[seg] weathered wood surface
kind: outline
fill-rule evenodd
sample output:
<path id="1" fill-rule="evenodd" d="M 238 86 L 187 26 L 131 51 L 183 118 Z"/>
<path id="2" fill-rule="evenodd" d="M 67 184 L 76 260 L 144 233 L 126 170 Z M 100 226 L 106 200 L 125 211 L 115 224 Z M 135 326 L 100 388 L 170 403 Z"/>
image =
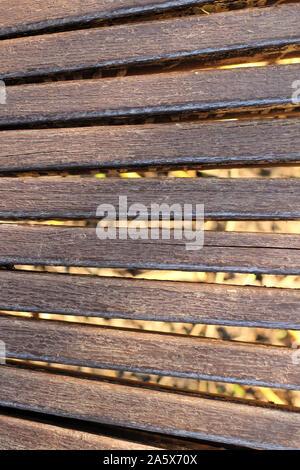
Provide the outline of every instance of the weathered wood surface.
<path id="1" fill-rule="evenodd" d="M 80 171 L 87 169 L 166 167 L 186 166 L 202 168 L 233 167 L 252 165 L 296 165 L 300 163 L 300 119 L 265 119 L 242 121 L 232 121 L 165 124 L 157 125 L 153 124 L 134 126 L 106 126 L 31 130 L 5 131 L 1 132 L 0 161 L 0 172 L 36 170 L 63 170 L 68 169 Z"/>
<path id="2" fill-rule="evenodd" d="M 6 225 L 2 224 L 0 228 L 0 265 L 40 265 L 80 266 L 101 267 L 121 267 L 131 269 L 169 269 L 193 271 L 212 271 L 279 274 L 299 274 L 300 259 L 299 236 L 286 234 L 218 232 L 205 232 L 205 244 L 203 248 L 195 251 L 186 249 L 186 240 L 178 240 L 170 239 L 150 240 L 136 240 L 132 239 L 122 240 L 102 240 L 96 237 L 96 228 L 37 226 L 20 226 L 12 224 Z"/>
<path id="3" fill-rule="evenodd" d="M 83 2 L 80 0 L 74 0 L 70 3 L 63 0 L 9 0 L 9 8 L 6 0 L 0 0 L 0 37 L 47 30 L 50 28 L 61 28 L 81 26 L 87 25 L 96 21 L 108 20 L 145 14 L 158 13 L 162 11 L 171 10 L 184 7 L 197 6 L 213 3 L 218 3 L 218 0 L 173 0 L 169 1 L 137 0 L 86 0 Z M 232 0 L 232 4 L 236 0 Z"/>
<path id="4" fill-rule="evenodd" d="M 300 291 L 296 289 L 286 289 L 180 282 L 156 281 L 136 279 L 98 277 L 86 275 L 71 275 L 40 273 L 0 271 L 0 310 L 18 311 L 112 318 L 123 318 L 153 321 L 164 321 L 213 324 L 284 329 L 300 329 Z"/>
<path id="5" fill-rule="evenodd" d="M 286 389 L 300 390 L 300 379 L 298 365 L 293 363 L 294 349 L 289 348 L 211 339 L 190 336 L 143 332 L 136 330 L 119 329 L 78 324 L 67 324 L 45 320 L 37 320 L 0 316 L 0 340 L 5 342 L 7 358 L 107 369 L 123 370 L 147 374 L 153 374 L 211 380 L 220 382 L 245 384 L 255 386 L 263 386 Z"/>
<path id="6" fill-rule="evenodd" d="M 115 208 L 116 215 L 122 215 L 122 208 L 119 212 L 120 197 L 127 197 L 125 215 L 133 219 L 137 214 L 134 204 L 142 204 L 145 208 L 145 216 L 150 219 L 150 214 L 155 218 L 155 207 L 161 206 L 160 218 L 169 220 L 175 215 L 169 210 L 180 210 L 185 217 L 199 217 L 197 205 L 204 204 L 204 219 L 227 220 L 253 220 L 300 219 L 300 179 L 274 179 L 252 178 L 248 179 L 212 178 L 167 178 L 131 179 L 109 178 L 105 179 L 89 178 L 24 178 L 0 178 L 0 219 L 70 219 L 101 218 L 105 215 L 103 211 L 97 212 L 98 205 L 109 204 Z M 164 209 L 163 204 L 167 204 L 171 207 Z"/>
<path id="7" fill-rule="evenodd" d="M 213 70 L 160 73 L 101 79 L 71 81 L 14 86 L 7 87 L 7 104 L 0 107 L 0 126 L 31 125 L 56 122 L 108 118 L 121 118 L 189 112 L 210 112 L 219 116 L 227 112 L 241 112 L 276 107 L 299 108 L 299 104 L 293 104 L 292 83 L 299 79 L 300 64 L 276 66 Z"/>
<path id="8" fill-rule="evenodd" d="M 259 448 L 300 448 L 300 414 L 293 409 L 161 389 L 94 380 L 2 366 L 0 370 L 0 406 L 134 429 Z M 299 51 L 299 5 L 281 7 L 175 20 L 93 29 L 1 41 L 0 52 L 4 58 L 0 78 L 14 78 L 52 73 L 193 58 L 201 62 L 239 56 L 246 61 L 262 52 L 270 56 Z M 297 148 L 297 120 L 287 122 L 215 123 L 131 127 L 4 132 L 0 161 L 4 171 L 100 168 L 187 165 L 207 167 L 253 164 L 300 163 Z M 244 112 L 275 107 L 293 109 L 291 84 L 299 78 L 300 65 L 250 69 L 194 71 L 7 87 L 7 104 L 0 107 L 0 126 L 34 126 L 45 123 L 62 125 L 102 118 L 152 116 L 196 111 L 219 116 L 231 111 Z M 8 357 L 214 380 L 300 390 L 299 375 L 292 359 L 293 349 L 172 335 L 17 318 L 3 315 L 0 319 L 0 339 L 6 342 Z M 184 321 L 251 326 L 298 328 L 297 307 L 299 303 L 295 290 L 251 288 L 138 281 L 12 272 L 0 272 L 0 308 L 39 311 L 68 314 L 83 314 L 96 316 Z M 204 249 L 187 252 L 184 240 L 98 240 L 95 229 L 79 228 L 0 225 L 0 264 L 40 264 L 211 271 L 300 274 L 299 237 L 293 235 L 226 233 L 206 233 Z M 179 182 L 124 182 L 88 180 L 66 181 L 0 179 L 0 218 L 78 218 L 95 216 L 94 201 L 115 203 L 122 188 L 130 193 L 129 202 L 195 202 L 195 194 L 207 197 L 208 219 L 291 219 L 299 217 L 297 182 L 284 180 L 219 181 Z M 92 23 L 96 20 L 109 19 L 205 3 L 186 0 L 149 4 L 149 0 L 128 0 L 72 2 L 72 13 L 68 2 L 32 0 L 29 8 L 20 8 L 20 3 L 13 0 L 9 4 L 0 1 L 0 37 Z M 149 449 L 154 447 L 12 416 L 0 415 L 0 448 L 58 448 Z M 201 134 L 211 134 L 200 152 Z M 238 137 L 237 144 L 231 150 L 230 133 Z M 110 305 L 107 291 L 118 293 Z M 185 312 L 186 297 L 192 300 L 189 312 Z M 125 292 L 128 298 L 128 305 L 120 304 Z M 141 183 L 149 186 L 149 191 L 141 192 Z M 22 138 L 11 146 L 11 139 Z M 277 302 L 276 312 L 270 301 Z"/>
<path id="9" fill-rule="evenodd" d="M 191 440 L 131 429 L 126 429 L 126 437 L 122 427 L 104 426 L 94 423 L 89 423 L 46 415 L 14 410 L 2 407 L 0 418 L 0 450 L 7 450 L 155 450 L 163 449 L 172 450 L 226 450 L 222 445 L 213 445 L 195 440 Z"/>
<path id="10" fill-rule="evenodd" d="M 0 449 L 3 450 L 151 450 L 159 448 L 110 437 L 104 435 L 94 434 L 74 429 L 67 428 L 5 415 L 0 415 Z"/>
<path id="11" fill-rule="evenodd" d="M 257 448 L 300 448 L 300 413 L 285 407 L 256 405 L 240 400 L 234 401 L 195 394 L 172 392 L 166 389 L 159 390 L 152 387 L 135 387 L 108 382 L 85 379 L 30 370 L 1 366 L 0 405 L 46 413 L 59 416 L 71 417 L 106 424 L 110 424 L 186 437 L 202 439 Z"/>
<path id="12" fill-rule="evenodd" d="M 102 28 L 98 28 L 7 40 L 0 43 L 1 68 L 0 79 L 47 75 L 53 73 L 60 72 L 134 65 L 158 64 L 164 61 L 192 60 L 194 65 L 198 64 L 212 63 L 233 57 L 240 61 L 251 61 L 256 54 L 266 57 L 276 54 L 300 51 L 300 4 L 291 4 L 263 9 L 253 9 L 190 17 Z"/>

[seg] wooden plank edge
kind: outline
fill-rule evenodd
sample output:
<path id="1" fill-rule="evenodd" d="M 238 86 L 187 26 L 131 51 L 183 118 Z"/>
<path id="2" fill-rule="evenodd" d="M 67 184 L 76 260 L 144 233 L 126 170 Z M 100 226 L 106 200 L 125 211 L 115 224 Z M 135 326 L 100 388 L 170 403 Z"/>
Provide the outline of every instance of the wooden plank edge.
<path id="1" fill-rule="evenodd" d="M 300 330 L 299 312 L 300 304 L 299 299 L 300 293 L 299 289 L 290 289 L 197 283 L 174 281 L 159 281 L 125 278 L 113 278 L 88 275 L 29 272 L 25 271 L 0 271 L 0 309 L 5 311 L 26 312 L 106 318 L 132 319 L 148 321 L 158 321 L 192 323 L 264 328 Z M 189 308 L 186 312 L 186 297 L 189 297 Z M 121 301 L 126 294 L 126 305 Z M 139 308 L 142 302 L 143 309 Z"/>
<path id="2" fill-rule="evenodd" d="M 59 12 L 57 18 L 50 18 L 45 16 L 44 20 L 33 22 L 24 23 L 26 17 L 23 12 L 22 19 L 23 23 L 18 23 L 14 25 L 6 26 L 5 25 L 0 28 L 0 38 L 5 39 L 25 34 L 32 34 L 47 33 L 47 31 L 63 30 L 69 28 L 75 29 L 77 27 L 93 25 L 95 22 L 108 21 L 139 16 L 148 15 L 146 14 L 165 12 L 202 5 L 213 4 L 219 3 L 219 0 L 173 0 L 159 1 L 153 2 L 145 5 L 144 1 L 141 5 L 134 5 L 134 2 L 129 3 L 128 6 L 100 11 L 98 8 L 93 11 L 88 12 L 78 15 L 74 15 L 74 10 L 70 9 L 70 14 L 63 18 Z"/>
<path id="3" fill-rule="evenodd" d="M 291 390 L 300 390 L 300 385 L 294 349 L 279 346 L 204 338 L 176 334 L 145 331 L 70 323 L 64 323 L 51 320 L 39 320 L 1 315 L 0 320 L 1 331 L 0 338 L 5 344 L 7 359 L 12 359 L 86 367 L 98 369 L 119 370 L 145 374 L 180 377 L 213 381 Z"/>
<path id="4" fill-rule="evenodd" d="M 151 168 L 175 168 L 180 167 L 204 169 L 213 168 L 231 168 L 245 166 L 271 166 L 292 165 L 296 166 L 300 164 L 300 153 L 297 149 L 300 144 L 300 118 L 290 119 L 259 119 L 240 121 L 177 123 L 159 125 L 155 124 L 118 126 L 102 126 L 75 128 L 5 131 L 1 131 L 0 166 L 0 173 L 35 171 L 80 171 L 93 170 Z M 222 141 L 217 140 L 222 133 Z"/>
<path id="5" fill-rule="evenodd" d="M 111 382 L 88 379 L 81 379 L 67 375 L 16 368 L 9 366 L 1 366 L 0 404 L 6 407 L 34 412 L 45 412 L 52 415 L 94 422 L 103 424 L 114 425 L 177 436 L 205 440 L 254 448 L 273 449 L 298 449 L 300 445 L 300 411 L 287 406 L 274 406 L 240 399 L 231 400 L 219 397 L 146 386 L 130 386 Z M 156 413 L 159 407 L 161 413 Z"/>

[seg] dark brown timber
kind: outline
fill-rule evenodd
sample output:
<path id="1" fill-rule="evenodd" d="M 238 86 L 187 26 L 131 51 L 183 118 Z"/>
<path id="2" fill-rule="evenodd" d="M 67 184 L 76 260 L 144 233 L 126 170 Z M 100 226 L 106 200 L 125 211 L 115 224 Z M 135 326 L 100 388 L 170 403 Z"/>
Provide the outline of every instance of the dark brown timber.
<path id="1" fill-rule="evenodd" d="M 184 178 L 164 178 L 132 179 L 110 178 L 105 179 L 89 178 L 0 178 L 0 218 L 5 219 L 58 219 L 104 218 L 104 210 L 96 210 L 100 204 L 112 204 L 108 218 L 116 216 L 133 218 L 139 214 L 143 217 L 155 217 L 155 211 L 159 211 L 160 219 L 175 218 L 173 211 L 184 213 L 185 217 L 200 217 L 196 205 L 204 204 L 204 215 L 206 219 L 229 220 L 300 219 L 300 179 L 274 179 Z M 145 212 L 133 204 L 144 204 Z"/>
<path id="2" fill-rule="evenodd" d="M 206 220 L 300 220 L 300 184 L 297 178 L 147 178 L 135 179 L 111 178 L 113 171 L 99 180 L 88 171 L 190 168 L 194 169 L 300 165 L 300 106 L 298 89 L 300 64 L 279 65 L 275 59 L 296 57 L 300 51 L 300 0 L 273 7 L 282 0 L 254 0 L 250 5 L 268 8 L 246 8 L 243 0 L 34 0 L 0 1 L 0 80 L 5 80 L 5 99 L 0 106 L 0 342 L 5 348 L 0 367 L 0 449 L 102 449 L 107 450 L 212 449 L 211 442 L 220 447 L 242 446 L 257 449 L 300 449 L 300 412 L 298 408 L 147 384 L 134 380 L 105 378 L 105 371 L 170 377 L 300 391 L 298 351 L 292 347 L 200 337 L 192 324 L 190 334 L 153 331 L 107 326 L 107 321 L 94 321 L 91 317 L 220 325 L 300 330 L 300 290 L 106 277 L 97 276 L 53 273 L 51 266 L 102 268 L 128 269 L 128 275 L 141 277 L 146 269 L 290 275 L 300 275 L 300 236 L 292 234 L 203 231 L 201 203 Z M 183 207 L 190 227 L 180 234 L 178 221 L 168 230 L 166 220 L 180 218 Z M 219 66 L 266 60 L 260 67 L 223 68 Z M 114 217 L 127 220 L 126 228 L 105 225 Z M 67 171 L 70 177 L 41 177 L 47 172 Z M 162 229 L 148 228 L 150 215 L 155 220 L 160 216 Z M 17 179 L 16 173 L 32 172 Z M 291 119 L 265 119 L 274 116 Z"/>
<path id="3" fill-rule="evenodd" d="M 123 370 L 141 373 L 183 377 L 230 383 L 237 383 L 255 386 L 263 386 L 286 389 L 300 390 L 300 378 L 297 364 L 293 362 L 295 350 L 291 348 L 219 340 L 180 335 L 163 334 L 77 324 L 68 324 L 46 320 L 38 320 L 15 318 L 8 316 L 0 316 L 0 338 L 5 344 L 7 358 L 18 359 L 105 369 Z"/>
<path id="4" fill-rule="evenodd" d="M 148 450 L 152 449 L 185 450 L 225 450 L 223 446 L 191 440 L 131 429 L 126 429 L 126 437 L 123 427 L 107 426 L 62 418 L 47 415 L 15 410 L 8 408 L 1 408 L 0 423 L 0 449 L 5 450 Z"/>
<path id="5" fill-rule="evenodd" d="M 0 37 L 47 30 L 51 28 L 59 29 L 69 27 L 81 27 L 100 20 L 111 20 L 119 18 L 154 13 L 186 7 L 200 6 L 213 3 L 217 4 L 219 0 L 174 0 L 168 1 L 160 0 L 84 0 L 73 0 L 70 2 L 63 0 L 9 0 L 9 9 L 5 1 L 0 3 Z M 238 1 L 232 0 L 231 3 L 239 3 Z"/>
<path id="6" fill-rule="evenodd" d="M 234 57 L 239 61 L 251 61 L 256 53 L 266 57 L 282 53 L 295 53 L 300 50 L 300 4 L 291 4 L 263 9 L 253 9 L 221 13 L 209 16 L 205 15 L 127 25 L 103 28 L 99 28 L 8 40 L 0 43 L 1 68 L 0 79 L 27 77 L 60 72 L 144 64 L 158 64 L 164 61 L 193 60 L 193 66 L 209 62 L 210 66 L 217 61 Z"/>
<path id="7" fill-rule="evenodd" d="M 126 318 L 153 321 L 164 321 L 242 326 L 285 329 L 300 329 L 300 291 L 296 289 L 285 289 L 197 283 L 157 281 L 148 280 L 75 275 L 21 272 L 0 271 L 0 309 L 4 310 L 61 314 L 111 318 Z"/>
<path id="8" fill-rule="evenodd" d="M 48 424 L 5 415 L 0 415 L 0 449 L 3 450 L 96 450 L 142 450 L 157 449 L 157 447 L 150 446 L 97 434 L 90 433 L 74 429 L 70 429 Z"/>
<path id="9" fill-rule="evenodd" d="M 213 70 L 161 73 L 123 77 L 14 86 L 7 87 L 7 104 L 0 107 L 0 126 L 29 125 L 54 122 L 121 117 L 131 117 L 189 112 L 210 112 L 218 116 L 233 110 L 243 112 L 247 110 L 277 107 L 292 109 L 300 106 L 294 103 L 292 84 L 299 79 L 300 64 L 243 68 L 224 70 Z"/>
<path id="10" fill-rule="evenodd" d="M 195 394 L 173 392 L 163 389 L 128 386 L 114 383 L 83 379 L 67 376 L 1 366 L 0 403 L 5 406 L 46 413 L 54 415 L 77 418 L 107 424 L 111 424 L 193 438 L 212 440 L 218 442 L 270 449 L 277 448 L 298 448 L 300 444 L 300 414 L 284 407 L 250 405 L 243 401 L 234 401 Z"/>
<path id="11" fill-rule="evenodd" d="M 129 126 L 108 126 L 39 130 L 5 131 L 1 132 L 0 161 L 0 172 L 36 170 L 61 170 L 68 169 L 77 170 L 118 168 L 161 167 L 192 166 L 200 168 L 233 167 L 252 165 L 277 165 L 286 164 L 295 165 L 300 163 L 300 119 L 265 119 L 242 121 L 234 121 L 187 123 Z"/>
<path id="12" fill-rule="evenodd" d="M 218 232 L 206 232 L 204 248 L 195 250 L 185 248 L 195 234 L 187 233 L 188 239 L 174 240 L 171 232 L 171 239 L 151 240 L 119 239 L 119 233 L 114 240 L 108 239 L 104 240 L 97 237 L 95 228 L 38 226 L 34 227 L 11 225 L 0 225 L 0 264 L 7 265 L 39 264 L 46 265 L 105 267 L 117 267 L 143 269 L 169 269 L 193 271 L 213 271 L 279 274 L 299 274 L 300 261 L 299 236 L 286 234 Z M 201 239 L 197 241 L 201 244 Z"/>

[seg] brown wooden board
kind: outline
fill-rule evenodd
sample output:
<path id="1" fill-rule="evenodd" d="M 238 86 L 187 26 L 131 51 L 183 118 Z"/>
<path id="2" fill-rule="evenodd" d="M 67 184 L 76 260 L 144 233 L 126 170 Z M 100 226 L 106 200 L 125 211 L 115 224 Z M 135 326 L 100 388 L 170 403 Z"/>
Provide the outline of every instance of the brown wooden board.
<path id="1" fill-rule="evenodd" d="M 53 178 L 0 178 L 0 219 L 70 219 L 103 218 L 104 212 L 96 209 L 102 204 L 110 204 L 118 217 L 122 218 L 122 209 L 124 200 L 124 215 L 132 218 L 138 215 L 136 204 L 143 204 L 145 213 L 140 211 L 142 217 L 155 217 L 155 208 L 161 205 L 160 219 L 178 218 L 170 209 L 180 211 L 182 216 L 199 218 L 199 205 L 204 204 L 204 219 L 225 220 L 253 220 L 300 219 L 300 179 L 275 179 L 253 178 L 249 179 L 211 178 L 164 178 L 132 179 L 110 178 L 105 179 L 89 178 Z M 113 210 L 108 217 L 114 216 Z"/>
<path id="2" fill-rule="evenodd" d="M 145 450 L 158 449 L 154 447 L 124 440 L 90 433 L 74 429 L 70 429 L 62 427 L 5 415 L 0 415 L 0 449 L 3 450 Z"/>
<path id="3" fill-rule="evenodd" d="M 80 0 L 73 0 L 72 3 L 64 0 L 9 0 L 9 9 L 6 0 L 0 1 L 0 37 L 47 30 L 53 28 L 81 27 L 99 20 L 111 20 L 119 18 L 154 13 L 186 7 L 201 6 L 207 4 L 219 2 L 216 0 L 180 0 L 162 1 L 144 0 L 86 0 L 83 2 Z M 239 3 L 232 0 L 231 3 Z"/>
<path id="4" fill-rule="evenodd" d="M 203 338 L 192 336 L 165 334 L 131 330 L 40 320 L 25 319 L 8 316 L 0 316 L 0 338 L 5 344 L 7 358 L 71 365 L 94 368 L 130 371 L 145 374 L 155 374 L 251 385 L 296 390 L 300 390 L 299 362 L 293 361 L 295 350 L 290 348 Z"/>
<path id="5" fill-rule="evenodd" d="M 1 366 L 0 403 L 5 406 L 102 423 L 110 424 L 186 437 L 202 439 L 257 448 L 300 448 L 300 413 L 287 407 L 265 406 L 239 400 L 230 400 L 206 395 L 175 392 L 165 389 L 158 389 L 151 387 L 135 387 L 114 383 L 52 374 L 38 371 L 17 369 L 7 366 Z"/>
<path id="6" fill-rule="evenodd" d="M 0 271 L 0 309 L 5 310 L 96 317 L 137 319 L 141 320 L 182 322 L 285 329 L 300 329 L 300 291 L 296 289 L 285 289 L 197 283 L 159 281 L 119 278 L 110 278 L 85 275 L 72 275 L 41 273 Z"/>
<path id="7" fill-rule="evenodd" d="M 36 170 L 74 170 L 120 168 L 127 169 L 143 167 L 170 167 L 185 166 L 203 168 L 226 167 L 235 167 L 251 165 L 296 165 L 300 163 L 300 119 L 265 119 L 242 121 L 232 121 L 165 124 L 159 125 L 152 124 L 135 126 L 102 126 L 79 128 L 66 128 L 41 130 L 5 131 L 1 132 L 0 161 L 0 172 Z"/>
<path id="8" fill-rule="evenodd" d="M 94 423 L 89 423 L 76 420 L 61 418 L 54 416 L 15 410 L 8 408 L 1 408 L 0 423 L 0 450 L 7 450 L 155 450 L 163 449 L 172 450 L 226 450 L 221 444 L 204 443 L 199 441 L 174 437 L 156 433 L 113 426 L 105 426 Z"/>
<path id="9" fill-rule="evenodd" d="M 293 102 L 293 91 L 292 84 L 299 79 L 300 64 L 229 69 L 160 73 L 101 79 L 70 81 L 14 86 L 6 87 L 7 94 L 6 105 L 0 106 L 0 126 L 33 125 L 45 123 L 91 120 L 106 118 L 120 118 L 179 113 L 186 112 L 210 113 L 220 116 L 227 112 L 241 112 L 265 108 L 284 107 L 290 109 L 298 108 L 299 104 Z"/>
<path id="10" fill-rule="evenodd" d="M 133 65 L 158 64 L 164 61 L 192 60 L 194 65 L 215 62 L 233 57 L 240 61 L 251 61 L 256 54 L 266 57 L 281 53 L 295 53 L 300 50 L 300 4 L 292 4 L 262 9 L 253 9 L 197 16 L 102 28 L 98 28 L 15 39 L 0 42 L 1 69 L 0 79 L 47 75 L 52 73 Z"/>
<path id="11" fill-rule="evenodd" d="M 103 267 L 137 269 L 159 269 L 197 271 L 215 271 L 272 274 L 299 274 L 300 259 L 299 236 L 286 234 L 217 232 L 206 232 L 204 248 L 197 250 L 186 250 L 187 239 L 178 240 L 170 239 L 150 240 L 119 239 L 109 240 L 102 240 L 97 237 L 95 228 L 39 226 L 20 226 L 12 224 L 6 225 L 2 224 L 0 228 L 0 265 L 51 265 Z"/>

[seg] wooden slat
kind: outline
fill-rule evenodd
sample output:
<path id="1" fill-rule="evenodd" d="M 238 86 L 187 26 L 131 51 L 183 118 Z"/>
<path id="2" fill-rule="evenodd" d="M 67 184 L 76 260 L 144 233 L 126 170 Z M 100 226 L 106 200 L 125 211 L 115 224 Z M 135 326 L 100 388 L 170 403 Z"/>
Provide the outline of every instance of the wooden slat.
<path id="1" fill-rule="evenodd" d="M 119 197 L 127 196 L 127 214 L 132 217 L 137 215 L 136 210 L 129 208 L 136 203 L 145 205 L 145 216 L 150 218 L 150 214 L 155 214 L 154 204 L 180 205 L 182 213 L 185 205 L 184 217 L 197 216 L 196 205 L 204 204 L 205 218 L 220 220 L 253 220 L 300 219 L 300 179 L 267 179 L 187 178 L 165 178 L 133 179 L 109 178 L 105 179 L 89 178 L 45 178 L 41 179 L 33 178 L 0 178 L 0 219 L 32 218 L 37 219 L 66 219 L 103 218 L 104 212 L 97 214 L 97 207 L 102 204 L 111 204 L 119 214 Z M 161 218 L 169 220 L 171 213 L 162 211 Z"/>
<path id="2" fill-rule="evenodd" d="M 1 366 L 0 403 L 5 406 L 88 420 L 101 423 L 120 425 L 133 428 L 213 441 L 259 448 L 300 448 L 300 412 L 293 412 L 287 407 L 273 407 L 254 405 L 250 406 L 243 401 L 233 401 L 222 399 L 216 399 L 198 394 L 176 393 L 164 389 L 158 390 L 154 388 L 134 387 L 108 382 L 84 379 L 29 370 L 16 369 L 6 366 Z"/>
<path id="3" fill-rule="evenodd" d="M 113 426 L 106 426 L 50 416 L 27 412 L 22 412 L 2 407 L 0 418 L 0 450 L 128 450 L 159 450 L 163 449 L 172 450 L 226 450 L 223 446 L 191 440 L 169 436 L 161 434 L 144 432 L 140 430 L 126 429 Z"/>
<path id="4" fill-rule="evenodd" d="M 0 449 L 3 450 L 145 450 L 158 449 L 154 447 L 120 439 L 113 438 L 103 435 L 99 435 L 73 429 L 70 429 L 5 415 L 0 415 Z"/>
<path id="5" fill-rule="evenodd" d="M 292 83 L 299 78 L 300 64 L 230 69 L 179 72 L 99 79 L 14 86 L 7 87 L 7 104 L 0 106 L 0 126 L 25 125 L 33 125 L 49 122 L 82 120 L 99 118 L 132 117 L 175 113 L 180 112 L 210 112 L 218 116 L 230 111 L 240 111 L 276 107 L 298 108 L 300 106 L 292 103 Z"/>
<path id="6" fill-rule="evenodd" d="M 295 165 L 300 163 L 300 119 L 283 119 L 279 120 L 259 119 L 260 120 L 186 123 L 130 126 L 108 126 L 38 130 L 6 131 L 1 132 L 0 161 L 0 172 L 36 170 L 59 170 L 70 169 L 74 170 L 120 168 L 173 167 L 186 165 L 199 168 L 234 167 L 252 165 L 273 165 L 290 164 Z"/>
<path id="7" fill-rule="evenodd" d="M 286 234 L 215 232 L 205 232 L 205 247 L 196 251 L 186 249 L 186 240 L 163 239 L 157 240 L 118 240 L 98 240 L 95 228 L 39 226 L 38 227 L 11 225 L 0 225 L 0 264 L 9 265 L 13 264 L 20 265 L 32 264 L 74 266 L 107 267 L 115 268 L 120 267 L 131 269 L 168 269 L 194 271 L 212 271 L 237 272 L 271 274 L 299 274 L 300 259 L 299 236 Z"/>
<path id="8" fill-rule="evenodd" d="M 184 7 L 195 6 L 199 6 L 211 3 L 219 3 L 215 0 L 175 0 L 167 1 L 159 0 L 155 1 L 147 0 L 86 0 L 83 2 L 80 0 L 73 0 L 72 3 L 61 0 L 9 0 L 9 7 L 6 0 L 0 1 L 0 37 L 5 37 L 11 35 L 47 30 L 49 28 L 60 28 L 81 26 L 98 20 L 109 20 L 134 15 L 139 15 Z"/>
<path id="9" fill-rule="evenodd" d="M 300 50 L 300 34 L 299 30 L 300 14 L 300 4 L 292 4 L 278 7 L 245 10 L 168 20 L 76 31 L 4 41 L 0 43 L 1 66 L 0 79 L 24 77 L 60 72 L 141 64 L 157 64 L 165 60 L 172 61 L 193 59 L 193 66 L 197 63 L 215 62 L 233 57 L 237 60 L 254 60 L 253 56 L 261 54 L 265 57 L 289 51 L 295 53 Z"/>
<path id="10" fill-rule="evenodd" d="M 40 273 L 0 271 L 0 309 L 4 310 L 75 315 L 110 318 L 124 318 L 155 321 L 164 321 L 213 324 L 300 330 L 300 291 L 296 289 L 284 289 L 196 283 L 141 280 L 140 279 L 110 278 L 81 275 L 63 275 Z M 185 307 L 188 298 L 188 309 Z"/>
<path id="11" fill-rule="evenodd" d="M 211 339 L 180 335 L 153 333 L 143 331 L 101 327 L 87 325 L 63 323 L 46 320 L 37 320 L 0 316 L 0 338 L 5 344 L 7 358 L 28 360 L 49 363 L 54 363 L 104 369 L 111 369 L 136 372 L 146 374 L 155 374 L 251 385 L 296 390 L 300 390 L 300 380 L 298 364 L 293 363 L 294 349 L 282 347 Z"/>

